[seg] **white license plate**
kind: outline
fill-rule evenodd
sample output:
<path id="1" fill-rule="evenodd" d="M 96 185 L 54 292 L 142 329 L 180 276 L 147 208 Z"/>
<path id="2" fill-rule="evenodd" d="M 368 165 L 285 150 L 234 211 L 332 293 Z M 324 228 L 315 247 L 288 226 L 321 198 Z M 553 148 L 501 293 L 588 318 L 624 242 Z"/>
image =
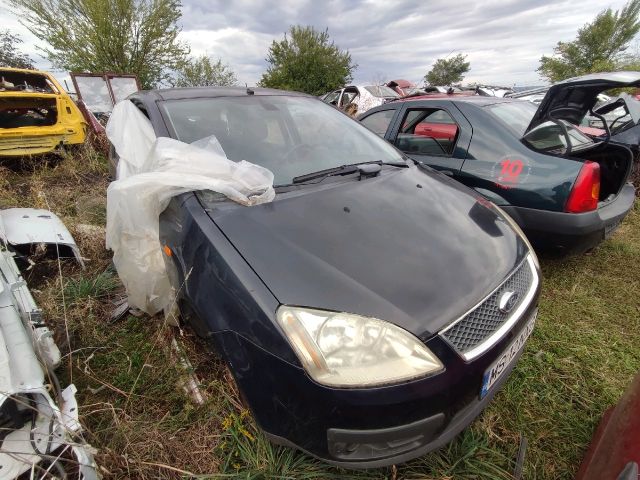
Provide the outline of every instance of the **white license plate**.
<path id="1" fill-rule="evenodd" d="M 504 373 L 508 367 L 524 346 L 525 342 L 532 333 L 537 315 L 537 310 L 528 322 L 512 343 L 507 347 L 496 361 L 486 370 L 482 381 L 482 385 L 479 398 L 483 398 L 495 383 Z"/>

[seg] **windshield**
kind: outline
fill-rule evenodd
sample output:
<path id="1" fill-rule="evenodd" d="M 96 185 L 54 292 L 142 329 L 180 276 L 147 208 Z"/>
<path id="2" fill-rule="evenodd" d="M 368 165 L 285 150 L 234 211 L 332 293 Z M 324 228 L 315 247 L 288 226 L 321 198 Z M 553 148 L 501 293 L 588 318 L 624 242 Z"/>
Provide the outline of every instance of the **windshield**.
<path id="1" fill-rule="evenodd" d="M 497 103 L 486 107 L 497 117 L 517 134 L 518 137 L 522 137 L 524 134 L 538 108 L 535 104 L 527 101 L 513 101 L 511 102 Z"/>
<path id="2" fill-rule="evenodd" d="M 566 153 L 568 144 L 567 136 L 572 150 L 579 150 L 584 148 L 593 146 L 594 142 L 577 128 L 568 122 L 563 120 L 558 120 L 566 128 L 564 129 L 556 122 L 548 121 L 539 125 L 526 134 L 524 138 L 530 145 L 539 150 L 547 151 L 557 153 Z"/>
<path id="3" fill-rule="evenodd" d="M 364 88 L 371 94 L 376 97 L 381 98 L 391 97 L 394 98 L 398 98 L 399 94 L 389 87 L 385 86 L 365 86 Z"/>
<path id="4" fill-rule="evenodd" d="M 536 149 L 557 153 L 567 153 L 567 135 L 569 139 L 571 150 L 581 149 L 594 145 L 593 141 L 575 126 L 564 120 L 559 120 L 566 128 L 566 136 L 563 128 L 557 122 L 551 121 L 544 122 L 524 135 L 538 107 L 533 103 L 526 101 L 515 101 L 494 104 L 486 107 L 497 117 L 520 137 L 523 137 L 526 142 Z"/>
<path id="5" fill-rule="evenodd" d="M 400 153 L 388 143 L 363 126 L 332 107 L 314 98 L 287 96 L 234 96 L 228 97 L 186 99 L 166 101 L 161 104 L 161 109 L 178 140 L 188 143 L 213 135 L 218 139 L 227 157 L 234 161 L 245 160 L 262 166 L 274 172 L 274 185 L 290 185 L 294 177 L 347 164 L 377 161 L 388 162 L 404 162 Z"/>

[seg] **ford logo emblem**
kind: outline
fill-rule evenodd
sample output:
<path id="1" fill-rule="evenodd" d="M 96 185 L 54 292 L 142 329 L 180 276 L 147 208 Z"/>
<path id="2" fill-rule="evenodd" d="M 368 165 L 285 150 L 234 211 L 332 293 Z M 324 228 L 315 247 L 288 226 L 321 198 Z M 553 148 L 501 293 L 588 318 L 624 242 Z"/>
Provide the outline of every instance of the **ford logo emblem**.
<path id="1" fill-rule="evenodd" d="M 500 296 L 498 303 L 498 308 L 500 312 L 504 313 L 508 313 L 514 308 L 517 303 L 519 297 L 518 293 L 511 291 L 507 291 Z"/>

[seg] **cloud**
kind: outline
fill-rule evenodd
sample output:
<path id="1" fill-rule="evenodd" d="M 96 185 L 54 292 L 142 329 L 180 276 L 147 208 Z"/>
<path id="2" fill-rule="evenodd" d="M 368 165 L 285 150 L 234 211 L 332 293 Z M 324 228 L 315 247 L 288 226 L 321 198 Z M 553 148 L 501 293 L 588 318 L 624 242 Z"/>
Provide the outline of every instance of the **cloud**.
<path id="1" fill-rule="evenodd" d="M 181 38 L 191 46 L 191 53 L 196 56 L 204 54 L 220 58 L 226 63 L 230 64 L 241 81 L 253 84 L 259 79 L 266 66 L 264 59 L 266 55 L 265 45 L 269 45 L 272 39 L 272 35 L 253 32 L 233 27 L 228 27 L 215 30 L 199 29 L 182 31 Z"/>
<path id="2" fill-rule="evenodd" d="M 206 54 L 220 58 L 231 66 L 242 83 L 255 84 L 267 67 L 265 59 L 271 42 L 282 37 L 292 24 L 311 25 L 319 29 L 328 28 L 331 37 L 340 48 L 349 50 L 358 67 L 354 80 L 358 84 L 382 79 L 405 78 L 419 83 L 436 59 L 459 53 L 467 54 L 472 67 L 464 81 L 504 84 L 532 84 L 541 83 L 536 71 L 541 55 L 551 53 L 557 41 L 573 40 L 579 27 L 592 20 L 599 11 L 609 6 L 616 10 L 623 6 L 625 0 L 617 0 L 605 3 L 600 0 L 584 0 L 578 4 L 569 0 L 488 0 L 483 2 L 471 1 L 432 0 L 428 2 L 375 0 L 331 0 L 320 2 L 316 0 L 235 0 L 183 0 L 182 39 L 189 43 L 194 54 Z M 37 41 L 6 8 L 0 8 L 0 23 L 20 35 L 25 41 L 24 50 L 34 58 L 39 68 L 48 68 L 48 63 L 37 55 Z"/>

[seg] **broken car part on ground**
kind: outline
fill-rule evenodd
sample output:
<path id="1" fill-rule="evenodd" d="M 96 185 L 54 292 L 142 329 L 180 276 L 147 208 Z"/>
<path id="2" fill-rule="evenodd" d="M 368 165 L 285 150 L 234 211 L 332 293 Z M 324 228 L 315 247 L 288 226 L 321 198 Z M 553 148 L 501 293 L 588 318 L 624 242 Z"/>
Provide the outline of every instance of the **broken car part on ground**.
<path id="1" fill-rule="evenodd" d="M 305 451 L 332 464 L 356 468 L 381 466 L 406 461 L 442 446 L 464 429 L 484 408 L 508 376 L 534 327 L 541 278 L 536 257 L 514 222 L 479 194 L 409 159 L 362 126 L 312 96 L 266 89 L 202 88 L 138 92 L 127 100 L 147 118 L 158 139 L 149 158 L 156 157 L 166 139 L 176 149 L 151 171 L 125 178 L 124 183 L 162 172 L 162 164 L 174 178 L 168 205 L 159 215 L 159 237 L 166 269 L 183 317 L 226 362 L 257 421 L 270 440 Z M 234 162 L 247 160 L 274 173 L 275 199 L 247 208 L 219 189 L 180 193 L 172 164 L 188 169 L 189 155 L 207 155 L 190 150 L 194 143 L 212 144 Z M 116 127 L 129 135 L 116 137 L 114 162 L 129 161 L 126 145 L 138 136 L 139 121 Z M 209 153 L 211 171 L 225 179 L 228 172 L 217 173 L 221 154 Z M 108 222 L 122 205 L 114 202 L 110 186 L 108 205 Z M 125 227 L 137 236 L 135 223 Z"/>
<path id="2" fill-rule="evenodd" d="M 0 241 L 26 257 L 40 249 L 41 253 L 60 258 L 69 258 L 74 257 L 83 268 L 84 262 L 77 244 L 63 222 L 54 214 L 47 210 L 27 208 L 12 208 L 0 210 Z"/>
<path id="3" fill-rule="evenodd" d="M 84 143 L 86 135 L 86 121 L 77 106 L 52 75 L 46 72 L 7 68 L 0 68 L 0 157 L 7 156 L 14 157 L 52 152 L 61 147 Z"/>
<path id="4" fill-rule="evenodd" d="M 16 249 L 29 248 L 38 240 L 56 243 L 56 237 L 60 238 L 60 247 L 78 251 L 66 228 L 60 230 L 57 218 L 51 212 L 29 209 L 11 209 L 0 213 L 0 478 L 15 478 L 30 471 L 31 478 L 67 477 L 68 472 L 78 472 L 77 478 L 89 480 L 99 478 L 93 458 L 93 449 L 81 439 L 82 428 L 78 419 L 78 407 L 75 397 L 76 390 L 73 384 L 62 389 L 55 372 L 62 358 L 58 347 L 15 262 Z M 44 223 L 50 228 L 49 234 L 42 229 L 43 215 L 52 221 Z M 16 218 L 16 210 L 24 214 Z"/>
<path id="5" fill-rule="evenodd" d="M 634 187 L 628 182 L 635 158 L 628 145 L 616 142 L 614 137 L 589 137 L 577 127 L 596 103 L 598 94 L 605 89 L 640 85 L 640 72 L 618 72 L 596 74 L 559 83 L 550 88 L 539 106 L 524 100 L 478 96 L 460 96 L 445 98 L 426 96 L 391 102 L 366 113 L 360 121 L 415 160 L 430 166 L 472 188 L 502 208 L 516 220 L 536 247 L 559 249 L 569 252 L 581 252 L 592 248 L 611 235 L 632 207 L 634 200 Z"/>

